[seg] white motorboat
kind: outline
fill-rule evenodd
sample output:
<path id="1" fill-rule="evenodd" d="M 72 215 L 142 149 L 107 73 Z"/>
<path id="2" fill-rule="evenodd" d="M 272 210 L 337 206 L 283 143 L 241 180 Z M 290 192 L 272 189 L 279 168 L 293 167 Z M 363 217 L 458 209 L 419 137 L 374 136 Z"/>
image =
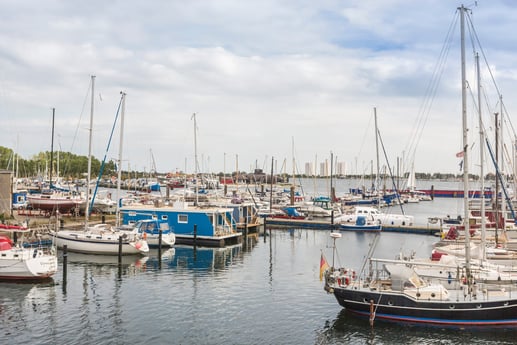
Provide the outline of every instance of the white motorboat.
<path id="1" fill-rule="evenodd" d="M 3 232 L 17 233 L 22 233 L 22 239 L 15 244 L 9 236 L 0 235 L 0 280 L 11 280 L 15 281 L 22 280 L 42 280 L 47 279 L 54 275 L 57 271 L 58 263 L 56 251 L 53 247 L 48 248 L 43 246 L 31 247 L 24 246 L 23 234 L 32 231 L 24 226 L 19 226 L 0 224 L 0 230 Z"/>

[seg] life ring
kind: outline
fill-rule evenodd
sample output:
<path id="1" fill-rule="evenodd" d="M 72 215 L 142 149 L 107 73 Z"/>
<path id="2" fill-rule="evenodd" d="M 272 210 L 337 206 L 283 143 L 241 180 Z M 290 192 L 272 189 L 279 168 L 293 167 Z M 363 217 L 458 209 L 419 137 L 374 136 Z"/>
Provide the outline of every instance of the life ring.
<path id="1" fill-rule="evenodd" d="M 337 280 L 338 286 L 341 286 L 341 278 L 338 278 Z"/>
<path id="2" fill-rule="evenodd" d="M 349 278 L 347 277 L 345 277 L 345 285 L 347 285 L 348 286 L 350 282 Z"/>

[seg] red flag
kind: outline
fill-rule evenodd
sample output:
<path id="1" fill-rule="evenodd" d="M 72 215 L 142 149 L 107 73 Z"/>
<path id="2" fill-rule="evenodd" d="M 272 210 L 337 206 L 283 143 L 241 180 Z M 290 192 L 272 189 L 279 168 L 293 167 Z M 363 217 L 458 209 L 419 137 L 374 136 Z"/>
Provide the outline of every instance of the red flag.
<path id="1" fill-rule="evenodd" d="M 320 264 L 320 281 L 321 281 L 325 272 L 329 267 L 328 263 L 323 254 L 324 253 L 321 253 Z"/>
<path id="2" fill-rule="evenodd" d="M 456 156 L 458 158 L 460 158 L 464 156 L 464 151 L 461 151 L 457 153 Z"/>

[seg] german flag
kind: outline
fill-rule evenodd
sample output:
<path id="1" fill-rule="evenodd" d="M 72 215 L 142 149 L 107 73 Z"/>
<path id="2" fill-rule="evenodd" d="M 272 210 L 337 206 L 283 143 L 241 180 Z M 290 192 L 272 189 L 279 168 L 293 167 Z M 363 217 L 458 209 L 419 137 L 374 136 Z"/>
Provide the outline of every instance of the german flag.
<path id="1" fill-rule="evenodd" d="M 320 264 L 320 282 L 323 278 L 323 276 L 325 272 L 329 267 L 328 263 L 325 257 L 324 257 L 323 253 L 321 253 Z"/>

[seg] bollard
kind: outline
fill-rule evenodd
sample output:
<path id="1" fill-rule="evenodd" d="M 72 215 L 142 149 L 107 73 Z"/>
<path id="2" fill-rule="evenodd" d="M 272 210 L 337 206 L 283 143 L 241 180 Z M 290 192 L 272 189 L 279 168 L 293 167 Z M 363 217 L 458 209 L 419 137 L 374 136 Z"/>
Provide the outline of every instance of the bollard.
<path id="1" fill-rule="evenodd" d="M 105 223 L 105 216 L 103 213 L 101 216 L 101 221 L 104 225 Z"/>

